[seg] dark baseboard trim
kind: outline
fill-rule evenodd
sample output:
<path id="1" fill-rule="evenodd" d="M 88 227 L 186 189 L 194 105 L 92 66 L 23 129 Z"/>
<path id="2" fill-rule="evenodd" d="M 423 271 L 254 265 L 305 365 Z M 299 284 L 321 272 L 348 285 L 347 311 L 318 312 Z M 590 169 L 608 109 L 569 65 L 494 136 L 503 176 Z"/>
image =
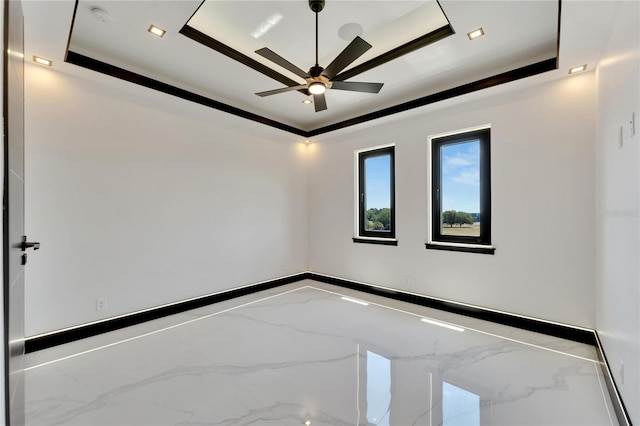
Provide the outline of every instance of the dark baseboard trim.
<path id="1" fill-rule="evenodd" d="M 318 281 L 401 301 L 480 319 L 565 339 L 596 346 L 597 342 L 593 331 L 576 328 L 566 325 L 558 324 L 512 314 L 493 311 L 479 307 L 475 307 L 437 299 L 426 296 L 412 294 L 397 290 L 387 289 L 353 281 L 309 272 L 307 278 Z"/>
<path id="2" fill-rule="evenodd" d="M 296 282 L 307 278 L 307 272 L 263 282 L 245 287 L 233 289 L 210 295 L 144 311 L 85 325 L 40 336 L 25 339 L 25 353 L 29 353 L 112 331 L 194 309 L 246 295 Z"/>
<path id="3" fill-rule="evenodd" d="M 425 295 L 418 295 L 362 283 L 312 272 L 305 272 L 289 276 L 222 292 L 161 307 L 101 321 L 39 336 L 30 337 L 25 340 L 25 352 L 29 353 L 108 332 L 223 301 L 307 279 L 315 280 L 321 282 L 414 304 L 502 324 L 526 330 L 596 346 L 598 342 L 593 331 L 573 327 L 491 310 L 433 298 Z"/>
<path id="4" fill-rule="evenodd" d="M 29 353 L 112 331 L 171 315 L 202 307 L 242 296 L 308 279 L 414 304 L 502 324 L 530 331 L 570 340 L 594 346 L 603 365 L 605 382 L 611 396 L 616 416 L 622 425 L 632 426 L 630 418 L 618 391 L 600 341 L 596 331 L 576 328 L 568 325 L 557 324 L 513 314 L 492 311 L 484 308 L 464 305 L 427 296 L 408 293 L 398 290 L 384 288 L 349 280 L 310 272 L 305 272 L 226 291 L 149 310 L 55 332 L 41 336 L 30 337 L 25 340 L 25 352 Z"/>
<path id="5" fill-rule="evenodd" d="M 608 391 L 612 400 L 613 407 L 618 420 L 621 425 L 630 426 L 632 425 L 630 417 L 616 386 L 610 366 L 608 362 L 598 335 L 596 330 L 594 334 L 596 341 L 596 348 L 599 359 L 603 366 L 603 374 Z"/>

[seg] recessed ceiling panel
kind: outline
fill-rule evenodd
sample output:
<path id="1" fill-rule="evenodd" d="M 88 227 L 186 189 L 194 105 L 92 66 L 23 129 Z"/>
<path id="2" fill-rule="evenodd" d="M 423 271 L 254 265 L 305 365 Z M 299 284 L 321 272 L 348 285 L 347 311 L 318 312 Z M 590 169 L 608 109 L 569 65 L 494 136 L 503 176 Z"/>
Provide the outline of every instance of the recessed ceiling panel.
<path id="1" fill-rule="evenodd" d="M 306 72 L 315 64 L 315 15 L 309 8 L 307 0 L 262 1 L 224 0 L 181 0 L 149 1 L 77 0 L 66 60 L 71 63 L 240 116 L 302 135 L 311 135 L 355 124 L 554 69 L 557 63 L 559 36 L 559 1 L 494 1 L 475 0 L 405 1 L 353 1 L 327 0 L 323 11 L 318 14 L 318 36 L 319 64 L 325 68 L 357 35 L 373 46 L 338 73 L 336 81 L 385 83 L 378 94 L 329 89 L 325 94 L 327 109 L 319 112 L 302 101 L 314 99 L 301 90 L 261 98 L 256 93 L 303 84 L 306 80 L 254 52 L 266 47 Z M 160 39 L 147 31 L 153 24 L 167 33 Z M 470 41 L 467 33 L 482 27 L 485 35 Z"/>
<path id="2" fill-rule="evenodd" d="M 188 22 L 188 26 L 249 57 L 270 67 L 275 65 L 254 52 L 266 46 L 305 71 L 315 64 L 315 14 L 309 7 L 307 1 L 235 1 L 205 0 Z M 324 8 L 318 15 L 318 48 L 320 65 L 328 65 L 357 35 L 371 44 L 372 48 L 350 65 L 349 69 L 413 41 L 440 28 L 448 26 L 449 22 L 436 1 L 377 1 L 369 2 L 328 0 Z M 276 70 L 293 79 L 300 78 L 279 66 Z"/>

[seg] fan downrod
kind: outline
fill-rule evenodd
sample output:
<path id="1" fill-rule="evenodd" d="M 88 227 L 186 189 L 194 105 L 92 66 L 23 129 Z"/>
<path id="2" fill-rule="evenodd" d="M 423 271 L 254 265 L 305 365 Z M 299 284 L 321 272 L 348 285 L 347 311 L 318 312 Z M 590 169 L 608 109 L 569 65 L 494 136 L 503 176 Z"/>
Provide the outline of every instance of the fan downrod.
<path id="1" fill-rule="evenodd" d="M 315 13 L 318 13 L 322 11 L 324 7 L 325 3 L 325 0 L 310 0 L 308 1 L 310 9 Z"/>

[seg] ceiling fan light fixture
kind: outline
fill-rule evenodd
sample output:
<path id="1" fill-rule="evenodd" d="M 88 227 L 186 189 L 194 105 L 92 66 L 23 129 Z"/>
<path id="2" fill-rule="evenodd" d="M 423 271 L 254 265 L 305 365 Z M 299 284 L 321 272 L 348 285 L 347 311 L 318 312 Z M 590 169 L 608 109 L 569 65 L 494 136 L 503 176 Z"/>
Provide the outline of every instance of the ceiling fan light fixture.
<path id="1" fill-rule="evenodd" d="M 322 82 L 317 81 L 310 84 L 308 88 L 309 92 L 314 95 L 319 95 L 325 93 L 326 89 L 326 85 Z"/>

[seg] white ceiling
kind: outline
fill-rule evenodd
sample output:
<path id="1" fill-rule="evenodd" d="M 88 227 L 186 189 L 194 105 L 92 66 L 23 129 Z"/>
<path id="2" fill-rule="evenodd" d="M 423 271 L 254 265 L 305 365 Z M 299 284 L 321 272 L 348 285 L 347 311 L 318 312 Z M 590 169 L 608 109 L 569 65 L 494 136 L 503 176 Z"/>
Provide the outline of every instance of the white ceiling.
<path id="1" fill-rule="evenodd" d="M 26 58 L 38 55 L 54 60 L 54 69 L 73 73 L 77 67 L 63 62 L 69 39 L 69 50 L 172 85 L 260 116 L 307 131 L 406 102 L 556 56 L 558 28 L 558 2 L 550 0 L 524 1 L 441 0 L 440 4 L 456 34 L 358 75 L 347 81 L 383 82 L 384 86 L 379 95 L 331 90 L 326 93 L 328 110 L 315 113 L 313 106 L 301 104 L 306 95 L 296 91 L 262 98 L 253 93 L 285 86 L 281 83 L 179 33 L 201 4 L 200 0 L 150 1 L 79 0 L 73 25 L 75 1 L 70 0 L 23 1 L 25 16 Z M 190 24 L 296 81 L 305 81 L 252 52 L 258 47 L 268 47 L 304 70 L 314 64 L 314 17 L 305 0 L 279 1 L 209 0 Z M 423 30 L 438 26 L 437 17 L 429 26 L 423 23 L 438 4 L 431 1 L 357 1 L 328 0 L 324 11 L 320 13 L 320 63 L 325 66 L 348 44 L 350 36 L 340 36 L 340 27 L 352 28 L 358 23 L 362 28 L 362 37 L 374 46 L 359 63 L 410 39 Z M 611 2 L 581 2 L 564 0 L 562 4 L 562 27 L 560 49 L 560 69 L 549 73 L 554 78 L 566 77 L 568 67 L 588 63 L 592 69 L 605 45 L 611 22 Z M 249 35 L 275 13 L 282 15 L 278 23 L 258 40 Z M 99 22 L 91 12 L 96 6 L 111 14 L 112 22 Z M 168 33 L 161 39 L 146 32 L 151 23 L 164 28 Z M 473 41 L 467 39 L 467 32 L 483 27 L 485 36 Z"/>

